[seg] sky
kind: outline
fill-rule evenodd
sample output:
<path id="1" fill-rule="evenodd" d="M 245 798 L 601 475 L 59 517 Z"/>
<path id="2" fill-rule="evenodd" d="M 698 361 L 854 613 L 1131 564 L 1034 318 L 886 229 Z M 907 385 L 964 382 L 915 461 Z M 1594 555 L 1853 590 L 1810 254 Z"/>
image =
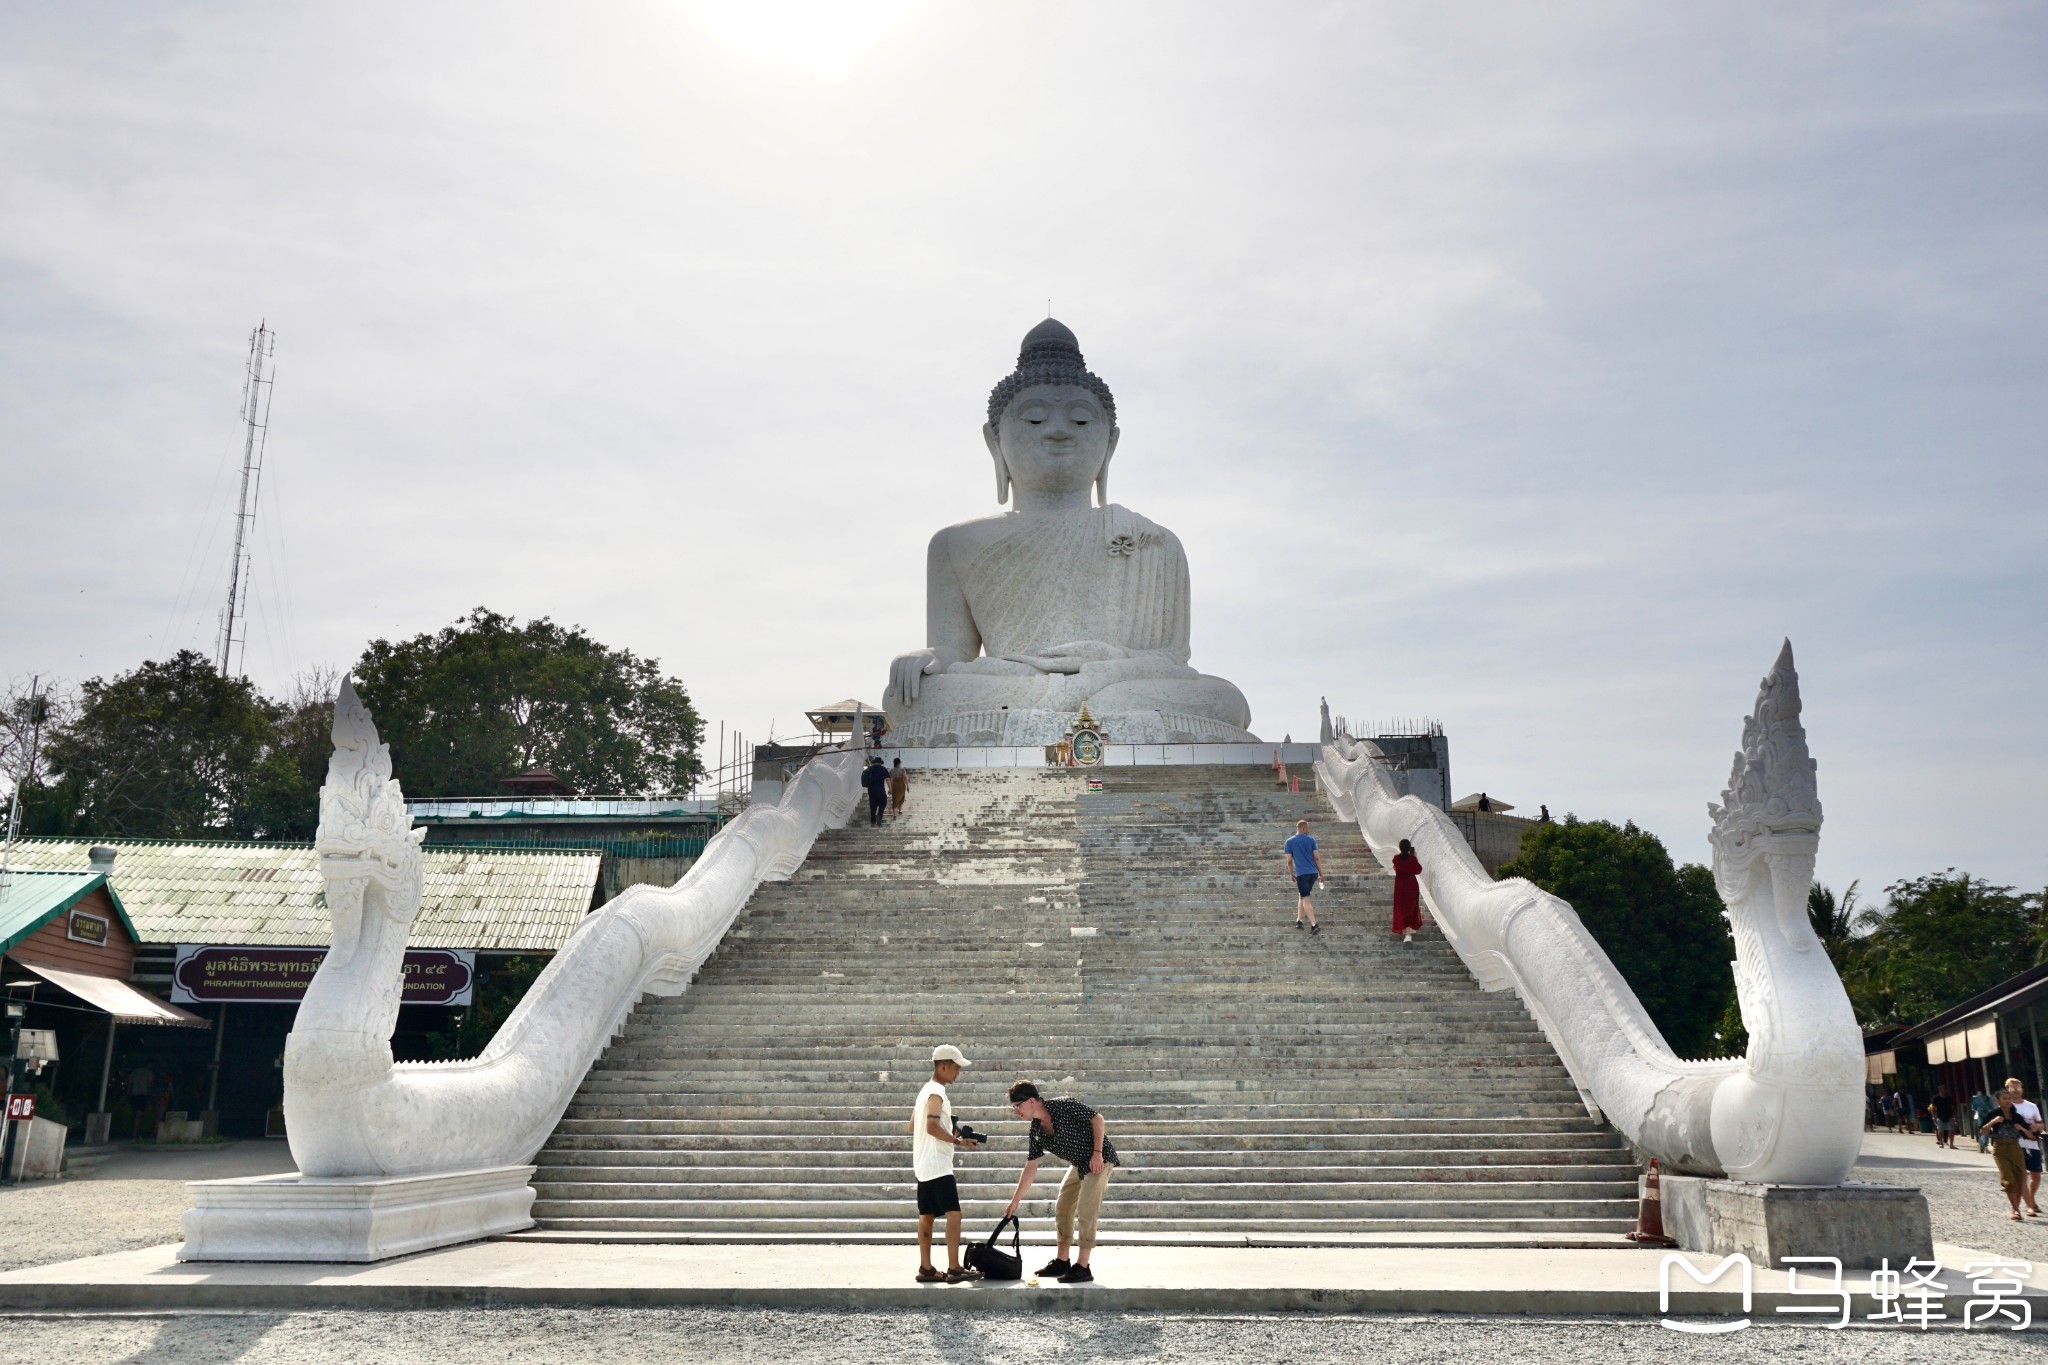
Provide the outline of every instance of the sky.
<path id="1" fill-rule="evenodd" d="M 982 405 L 1050 306 L 1115 392 L 1122 431 L 1111 496 L 1179 534 L 1193 573 L 1193 664 L 1244 689 L 1261 737 L 1313 737 L 1320 696 L 1356 727 L 1430 717 L 1450 735 L 1453 785 L 1533 809 L 1637 822 L 1695 861 L 1760 677 L 1791 638 L 1826 812 L 1819 877 L 1866 889 L 1951 867 L 2028 890 L 2048 884 L 2040 799 L 2048 752 L 2044 401 L 2048 394 L 2048 15 L 2025 7 L 1968 4 L 1002 4 L 643 0 L 589 5 L 0 4 L 0 678 L 110 676 L 186 646 L 211 653 L 227 580 L 244 350 L 259 319 L 278 336 L 246 669 L 266 689 L 482 607 L 576 624 L 680 677 L 710 722 L 759 740 L 802 732 L 806 706 L 881 693 L 890 657 L 923 644 L 923 548 L 938 527 L 996 511 Z"/>

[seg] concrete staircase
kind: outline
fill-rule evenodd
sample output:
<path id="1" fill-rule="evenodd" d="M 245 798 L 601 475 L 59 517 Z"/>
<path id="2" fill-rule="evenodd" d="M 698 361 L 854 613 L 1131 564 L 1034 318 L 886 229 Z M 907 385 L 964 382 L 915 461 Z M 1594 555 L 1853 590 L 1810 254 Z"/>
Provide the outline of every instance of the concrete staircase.
<path id="1" fill-rule="evenodd" d="M 1635 1168 L 1617 1136 L 1590 1119 L 1553 1051 L 1511 995 L 1482 993 L 1432 926 L 1406 946 L 1388 934 L 1391 886 L 1358 836 L 1312 794 L 1280 792 L 1270 770 L 1238 766 L 1108 769 L 1095 793 L 1080 773 L 1034 770 L 917 772 L 902 819 L 827 833 L 791 882 L 764 887 L 684 996 L 643 1002 L 586 1082 L 538 1161 L 535 1236 L 558 1239 L 737 1240 L 906 1240 L 914 1234 L 908 1119 L 934 1043 L 954 1041 L 977 1063 L 953 1089 L 955 1114 L 995 1139 L 956 1162 L 970 1230 L 993 1224 L 1024 1160 L 1024 1130 L 1003 1101 L 1010 1079 L 1029 1075 L 1049 1094 L 1073 1093 L 1103 1111 L 1124 1160 L 1103 1213 L 1103 1241 L 1608 1244 L 1633 1225 Z M 1326 877 L 1319 937 L 1296 929 L 1280 843 L 1305 816 L 1322 844 Z M 1025 1212 L 1027 1233 L 1045 1232 L 1062 1165 L 1048 1158 Z"/>

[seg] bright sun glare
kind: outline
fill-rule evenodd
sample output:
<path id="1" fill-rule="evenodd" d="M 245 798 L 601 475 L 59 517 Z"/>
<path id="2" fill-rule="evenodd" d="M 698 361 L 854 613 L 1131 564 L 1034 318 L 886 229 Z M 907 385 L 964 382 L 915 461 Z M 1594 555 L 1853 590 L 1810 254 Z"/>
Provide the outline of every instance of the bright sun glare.
<path id="1" fill-rule="evenodd" d="M 756 60 L 803 69 L 834 81 L 847 75 L 858 60 L 917 8 L 922 0 L 690 0 L 686 12 L 718 42 Z"/>

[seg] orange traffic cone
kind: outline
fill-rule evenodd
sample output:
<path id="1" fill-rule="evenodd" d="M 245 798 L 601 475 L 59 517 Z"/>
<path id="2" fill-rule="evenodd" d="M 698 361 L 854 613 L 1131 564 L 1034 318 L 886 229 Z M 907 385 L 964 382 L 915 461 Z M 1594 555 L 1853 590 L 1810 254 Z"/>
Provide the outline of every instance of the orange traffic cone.
<path id="1" fill-rule="evenodd" d="M 1628 1240 L 1643 1246 L 1658 1247 L 1674 1247 L 1678 1244 L 1665 1234 L 1661 1212 L 1661 1195 L 1660 1178 L 1657 1161 L 1652 1158 L 1639 1203 L 1638 1228 L 1626 1235 Z"/>

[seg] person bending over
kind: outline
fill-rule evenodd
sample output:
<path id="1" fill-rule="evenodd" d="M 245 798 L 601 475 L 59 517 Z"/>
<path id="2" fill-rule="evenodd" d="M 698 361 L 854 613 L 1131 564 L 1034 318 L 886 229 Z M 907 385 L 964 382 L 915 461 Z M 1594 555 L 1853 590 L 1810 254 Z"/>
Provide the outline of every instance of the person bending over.
<path id="1" fill-rule="evenodd" d="M 1070 1164 L 1055 1203 L 1057 1257 L 1037 1272 L 1040 1277 L 1055 1277 L 1068 1284 L 1093 1282 L 1089 1261 L 1095 1243 L 1099 1213 L 1110 1175 L 1120 1162 L 1116 1149 L 1106 1136 L 1106 1122 L 1100 1114 L 1074 1097 L 1044 1099 L 1033 1082 L 1019 1079 L 1007 1093 L 1014 1113 L 1030 1122 L 1028 1158 L 1005 1215 L 1014 1216 L 1033 1183 L 1040 1158 L 1048 1153 Z M 1069 1250 L 1077 1245 L 1077 1253 L 1070 1261 Z"/>

